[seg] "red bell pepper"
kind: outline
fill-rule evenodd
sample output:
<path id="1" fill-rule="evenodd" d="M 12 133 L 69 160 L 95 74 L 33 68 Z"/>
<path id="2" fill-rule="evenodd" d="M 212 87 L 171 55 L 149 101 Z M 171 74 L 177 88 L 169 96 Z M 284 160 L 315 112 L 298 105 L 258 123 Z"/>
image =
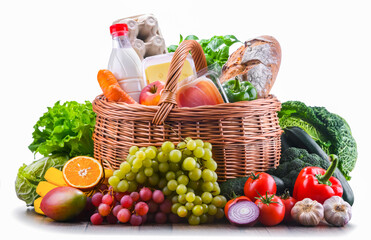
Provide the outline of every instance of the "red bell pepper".
<path id="1" fill-rule="evenodd" d="M 307 167 L 302 169 L 297 178 L 294 187 L 293 196 L 297 201 L 301 201 L 305 198 L 309 198 L 317 201 L 323 204 L 325 200 L 333 196 L 337 196 L 341 197 L 343 193 L 343 189 L 339 180 L 332 176 L 337 166 L 338 162 L 338 157 L 335 155 L 330 155 L 332 162 L 327 171 L 319 167 Z"/>

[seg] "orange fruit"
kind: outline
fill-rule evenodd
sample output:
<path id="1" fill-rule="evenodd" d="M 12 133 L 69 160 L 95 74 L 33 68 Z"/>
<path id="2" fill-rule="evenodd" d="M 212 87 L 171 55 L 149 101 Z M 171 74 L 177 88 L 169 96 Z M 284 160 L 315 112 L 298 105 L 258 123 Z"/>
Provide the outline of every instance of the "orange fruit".
<path id="1" fill-rule="evenodd" d="M 64 166 L 62 171 L 64 179 L 69 186 L 82 190 L 90 190 L 99 183 L 103 176 L 103 168 L 100 162 L 92 157 L 82 156 L 78 156 L 73 158 L 66 162 Z"/>

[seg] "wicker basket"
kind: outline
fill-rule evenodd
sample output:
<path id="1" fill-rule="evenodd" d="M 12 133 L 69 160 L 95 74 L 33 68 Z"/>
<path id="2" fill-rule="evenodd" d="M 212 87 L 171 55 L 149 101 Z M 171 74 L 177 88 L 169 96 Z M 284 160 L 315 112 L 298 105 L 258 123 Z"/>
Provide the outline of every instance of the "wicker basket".
<path id="1" fill-rule="evenodd" d="M 117 169 L 121 162 L 125 160 L 130 147 L 134 145 L 139 147 L 152 146 L 160 146 L 163 142 L 168 140 L 177 143 L 188 137 L 200 139 L 210 142 L 213 146 L 213 157 L 218 165 L 217 173 L 219 181 L 247 175 L 254 171 L 264 171 L 278 165 L 281 147 L 280 137 L 282 132 L 279 125 L 277 113 L 280 109 L 281 105 L 277 98 L 271 95 L 267 98 L 248 101 L 190 108 L 176 108 L 175 92 L 183 64 L 189 51 L 193 57 L 197 71 L 207 67 L 205 56 L 201 47 L 196 41 L 187 40 L 180 45 L 175 53 L 171 62 L 167 82 L 159 106 L 144 106 L 146 105 L 108 102 L 102 94 L 93 101 L 93 109 L 97 115 L 94 136 L 94 154 L 96 158 L 102 161 L 105 167 Z"/>

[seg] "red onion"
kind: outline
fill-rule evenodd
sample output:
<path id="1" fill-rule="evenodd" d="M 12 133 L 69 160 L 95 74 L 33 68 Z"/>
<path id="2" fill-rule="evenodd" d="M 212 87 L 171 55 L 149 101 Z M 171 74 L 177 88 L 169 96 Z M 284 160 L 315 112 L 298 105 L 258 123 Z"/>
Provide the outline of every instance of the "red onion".
<path id="1" fill-rule="evenodd" d="M 228 218 L 231 224 L 238 226 L 253 226 L 258 220 L 260 211 L 256 204 L 250 201 L 239 201 L 241 202 L 237 202 L 230 207 L 228 211 Z"/>

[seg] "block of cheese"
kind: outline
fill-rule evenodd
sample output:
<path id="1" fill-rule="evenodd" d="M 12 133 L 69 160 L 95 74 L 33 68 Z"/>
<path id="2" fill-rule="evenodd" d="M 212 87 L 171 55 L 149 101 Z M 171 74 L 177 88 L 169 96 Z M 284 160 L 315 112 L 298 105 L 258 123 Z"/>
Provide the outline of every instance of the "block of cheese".
<path id="1" fill-rule="evenodd" d="M 58 186 L 68 186 L 63 177 L 63 172 L 53 167 L 50 167 L 46 172 L 44 176 L 44 177 L 48 182 Z"/>
<path id="2" fill-rule="evenodd" d="M 34 208 L 35 212 L 41 214 L 41 215 L 45 215 L 43 211 L 42 211 L 40 207 L 42 199 L 44 198 L 42 197 L 40 197 L 34 200 Z"/>
<path id="3" fill-rule="evenodd" d="M 169 54 L 164 54 L 148 57 L 142 61 L 143 73 L 145 85 L 149 84 L 156 81 L 161 81 L 166 83 L 171 60 L 174 54 L 175 53 L 167 53 Z M 188 55 L 182 69 L 181 74 L 178 80 L 180 81 L 189 77 L 196 74 L 194 62 L 192 58 Z"/>
<path id="4" fill-rule="evenodd" d="M 44 197 L 47 193 L 53 189 L 58 187 L 58 186 L 46 181 L 40 181 L 36 189 L 36 193 L 42 197 Z"/>

